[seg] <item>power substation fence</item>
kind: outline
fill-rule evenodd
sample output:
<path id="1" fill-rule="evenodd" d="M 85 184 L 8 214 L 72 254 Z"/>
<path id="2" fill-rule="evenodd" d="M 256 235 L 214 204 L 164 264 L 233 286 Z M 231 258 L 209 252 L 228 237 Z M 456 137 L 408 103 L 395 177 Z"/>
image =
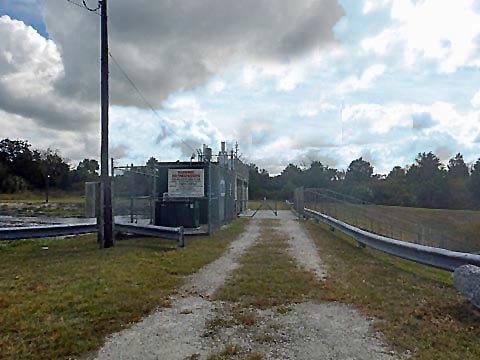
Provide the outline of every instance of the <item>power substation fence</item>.
<path id="1" fill-rule="evenodd" d="M 209 177 L 207 195 L 209 206 L 209 230 L 213 231 L 225 224 L 229 222 L 236 217 L 235 208 L 235 186 L 236 178 L 235 174 L 230 167 L 229 163 L 225 162 L 224 164 L 217 164 L 209 163 L 207 170 L 207 176 Z"/>
<path id="2" fill-rule="evenodd" d="M 141 224 L 153 224 L 155 217 L 155 202 L 158 197 L 157 182 L 158 178 L 157 169 L 153 167 L 143 166 L 131 166 L 120 166 L 114 167 L 113 186 L 113 209 L 115 217 L 123 222 L 127 222 Z"/>
<path id="3" fill-rule="evenodd" d="M 303 214 L 304 209 L 310 209 L 361 229 L 372 233 L 403 241 L 454 251 L 474 253 L 480 251 L 480 240 L 474 232 L 470 233 L 461 230 L 477 221 L 473 214 L 469 215 L 467 211 L 459 213 L 458 219 L 465 219 L 465 225 L 457 228 L 439 218 L 435 220 L 435 213 L 428 210 L 376 205 L 356 198 L 326 189 L 306 188 L 308 189 L 299 188 L 294 191 L 294 204 L 296 212 Z M 468 215 L 472 217 L 469 221 Z"/>

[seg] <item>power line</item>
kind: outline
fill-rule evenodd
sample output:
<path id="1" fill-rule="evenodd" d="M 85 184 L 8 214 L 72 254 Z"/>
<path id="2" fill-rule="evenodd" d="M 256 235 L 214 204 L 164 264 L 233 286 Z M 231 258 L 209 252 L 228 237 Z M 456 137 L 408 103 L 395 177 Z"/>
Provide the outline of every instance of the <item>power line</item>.
<path id="1" fill-rule="evenodd" d="M 139 96 L 147 106 L 154 114 L 156 117 L 164 123 L 164 120 L 158 113 L 152 105 L 143 94 L 126 72 L 121 66 L 111 52 L 109 52 L 109 56 L 112 58 L 113 62 L 127 81 L 132 88 L 136 91 Z M 97 8 L 89 8 L 86 3 L 86 0 L 82 0 L 83 4 L 78 3 L 72 0 L 65 0 L 69 3 L 82 9 L 100 16 L 100 15 L 97 11 L 100 7 L 100 0 L 99 5 Z M 196 149 L 195 149 L 181 138 L 180 137 L 180 141 L 190 149 L 194 153 L 196 153 Z M 167 126 L 167 127 L 172 133 L 176 133 L 171 127 Z"/>
<path id="2" fill-rule="evenodd" d="M 113 62 L 130 85 L 137 93 L 139 96 L 147 106 L 154 114 L 157 118 L 163 122 L 164 122 L 165 119 L 161 117 L 152 105 L 146 98 L 140 90 L 126 72 L 120 65 L 111 52 L 109 52 L 110 57 L 112 58 Z M 193 153 L 196 153 L 196 150 L 186 142 L 182 139 L 180 137 L 180 141 L 185 145 L 192 150 Z M 171 127 L 167 126 L 172 133 L 175 133 Z"/>
<path id="3" fill-rule="evenodd" d="M 84 4 L 81 4 L 76 2 L 72 0 L 65 0 L 69 3 L 80 8 L 89 12 L 97 15 L 100 16 L 100 14 L 93 9 L 88 8 L 84 1 Z M 85 7 L 84 5 L 85 4 Z"/>

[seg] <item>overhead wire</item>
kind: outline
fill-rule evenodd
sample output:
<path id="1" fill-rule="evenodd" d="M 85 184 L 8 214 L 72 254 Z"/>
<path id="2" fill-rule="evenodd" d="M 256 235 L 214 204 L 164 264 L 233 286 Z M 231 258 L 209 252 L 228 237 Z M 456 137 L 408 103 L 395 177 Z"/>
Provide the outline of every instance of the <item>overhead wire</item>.
<path id="1" fill-rule="evenodd" d="M 111 52 L 109 50 L 109 55 L 120 72 L 134 90 L 143 101 L 146 105 L 162 123 L 166 125 L 167 129 L 172 133 L 176 133 L 173 129 L 165 123 L 165 119 L 161 117 L 157 111 L 147 99 L 143 94 L 135 83 L 118 62 Z M 82 0 L 83 4 L 78 3 L 72 0 L 65 0 L 69 3 L 90 12 L 100 16 L 101 15 L 97 12 L 100 8 L 100 0 L 97 8 L 91 8 L 86 5 L 86 0 Z M 180 138 L 181 142 L 194 153 L 198 152 L 192 146 Z"/>
<path id="2" fill-rule="evenodd" d="M 165 120 L 157 111 L 147 99 L 143 94 L 138 87 L 126 72 L 121 66 L 111 52 L 109 52 L 109 56 L 112 58 L 113 62 L 116 66 L 132 88 L 136 91 L 139 96 L 156 117 L 160 120 L 165 124 Z M 196 153 L 196 149 L 195 149 L 189 144 L 180 138 L 180 141 L 192 151 L 192 153 Z M 167 126 L 168 130 L 175 134 L 175 131 L 169 126 Z"/>
<path id="3" fill-rule="evenodd" d="M 67 0 L 65 1 L 84 10 L 97 15 L 100 16 L 100 15 L 96 10 L 94 11 L 87 7 L 82 4 L 76 2 L 72 0 Z"/>

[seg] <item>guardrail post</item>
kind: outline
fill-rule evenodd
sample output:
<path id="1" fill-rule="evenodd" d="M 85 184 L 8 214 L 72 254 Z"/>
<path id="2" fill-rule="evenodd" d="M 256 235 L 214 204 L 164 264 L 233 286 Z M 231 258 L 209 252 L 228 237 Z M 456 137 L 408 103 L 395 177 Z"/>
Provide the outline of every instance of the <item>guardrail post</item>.
<path id="1" fill-rule="evenodd" d="M 182 225 L 179 230 L 179 234 L 178 247 L 183 248 L 185 246 L 184 241 L 184 228 Z"/>

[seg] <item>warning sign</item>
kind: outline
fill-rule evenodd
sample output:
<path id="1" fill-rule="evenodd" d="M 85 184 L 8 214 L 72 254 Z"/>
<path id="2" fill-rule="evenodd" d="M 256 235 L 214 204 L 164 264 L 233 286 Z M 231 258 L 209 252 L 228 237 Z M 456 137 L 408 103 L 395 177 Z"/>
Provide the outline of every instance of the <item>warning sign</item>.
<path id="1" fill-rule="evenodd" d="M 204 173 L 203 169 L 168 169 L 168 197 L 204 197 Z"/>

